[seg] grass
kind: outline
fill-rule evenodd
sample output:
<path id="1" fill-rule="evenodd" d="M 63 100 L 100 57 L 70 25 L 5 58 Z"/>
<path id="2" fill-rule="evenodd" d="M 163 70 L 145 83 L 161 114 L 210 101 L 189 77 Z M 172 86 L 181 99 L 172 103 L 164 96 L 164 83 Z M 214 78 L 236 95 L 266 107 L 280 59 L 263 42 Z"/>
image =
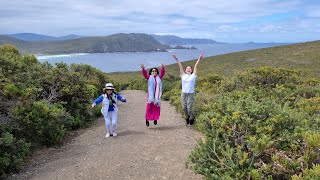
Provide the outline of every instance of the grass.
<path id="1" fill-rule="evenodd" d="M 227 76 L 235 73 L 239 71 L 243 71 L 247 69 L 256 68 L 264 66 L 279 67 L 301 70 L 304 78 L 320 78 L 320 51 L 318 50 L 320 46 L 320 41 L 314 41 L 288 45 L 244 51 L 216 56 L 206 57 L 201 61 L 198 68 L 199 76 L 204 76 L 207 74 L 215 74 Z M 109 78 L 114 81 L 121 81 L 125 83 L 130 83 L 133 79 L 142 78 L 141 71 L 137 71 L 134 72 L 109 73 Z M 179 70 L 176 64 L 166 65 L 166 70 L 168 74 L 172 74 L 175 76 L 179 76 Z M 184 67 L 188 65 L 194 66 L 196 60 L 190 60 L 182 63 Z"/>

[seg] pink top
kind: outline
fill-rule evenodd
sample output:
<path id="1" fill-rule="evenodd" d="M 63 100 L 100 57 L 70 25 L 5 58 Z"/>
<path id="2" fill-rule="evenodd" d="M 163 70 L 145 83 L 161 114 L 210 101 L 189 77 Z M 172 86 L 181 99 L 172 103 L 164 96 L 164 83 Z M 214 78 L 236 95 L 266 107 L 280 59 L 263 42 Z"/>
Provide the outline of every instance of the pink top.
<path id="1" fill-rule="evenodd" d="M 162 78 L 165 74 L 165 68 L 163 67 L 161 67 L 160 70 L 159 78 L 162 79 Z M 142 69 L 142 73 L 146 80 L 147 79 L 148 80 L 150 76 L 151 75 L 148 75 L 147 71 L 144 69 Z"/>
<path id="2" fill-rule="evenodd" d="M 160 114 L 160 106 L 157 106 L 152 103 L 146 103 L 146 110 L 145 119 L 148 120 L 155 120 L 155 121 L 159 120 Z M 165 74 L 165 68 L 163 67 L 161 67 L 160 70 L 159 78 L 162 79 L 162 78 Z M 142 73 L 145 78 L 146 79 L 148 80 L 150 76 L 145 69 L 142 69 Z M 155 87 L 156 89 L 156 84 Z"/>

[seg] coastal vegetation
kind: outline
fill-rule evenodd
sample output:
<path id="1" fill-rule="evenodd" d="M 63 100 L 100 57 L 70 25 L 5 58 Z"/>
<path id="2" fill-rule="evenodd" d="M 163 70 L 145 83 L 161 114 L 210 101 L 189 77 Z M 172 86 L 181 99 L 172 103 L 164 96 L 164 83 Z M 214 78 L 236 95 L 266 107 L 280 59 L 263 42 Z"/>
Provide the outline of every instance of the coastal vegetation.
<path id="1" fill-rule="evenodd" d="M 186 47 L 179 45 L 175 44 L 169 45 L 162 44 L 154 37 L 150 35 L 141 33 L 133 33 L 127 34 L 123 33 L 115 34 L 107 36 L 91 37 L 82 37 L 74 35 L 64 36 L 59 38 L 55 37 L 34 34 L 26 33 L 19 33 L 21 34 L 7 35 L 0 35 L 0 45 L 10 44 L 15 46 L 23 54 L 60 54 L 83 53 L 102 53 L 125 52 L 142 52 L 159 51 L 163 52 L 167 49 L 195 49 L 195 47 Z M 182 37 L 178 39 L 184 40 Z M 156 37 L 162 37 L 161 35 Z M 177 41 L 178 44 L 181 41 Z"/>
<path id="2" fill-rule="evenodd" d="M 320 41 L 305 43 L 240 52 L 204 58 L 198 68 L 199 77 L 196 87 L 195 111 L 197 112 L 196 127 L 205 136 L 199 140 L 196 147 L 189 156 L 188 167 L 201 174 L 207 179 L 320 179 L 320 173 L 320 136 L 319 132 L 320 122 L 320 76 L 319 72 L 320 60 L 320 54 L 317 50 Z M 167 66 L 167 75 L 164 79 L 163 98 L 175 106 L 177 111 L 181 111 L 180 99 L 181 85 L 178 66 L 174 64 Z M 119 79 L 126 84 L 127 88 L 146 90 L 145 84 L 139 77 L 141 72 L 113 73 L 108 76 L 113 80 Z M 194 65 L 194 61 L 183 62 L 183 66 Z"/>
<path id="3" fill-rule="evenodd" d="M 92 99 L 98 95 L 107 80 L 106 74 L 88 65 L 69 65 L 62 63 L 58 63 L 54 66 L 47 63 L 41 63 L 32 55 L 23 55 L 14 47 L 10 45 L 0 47 L 0 153 L 0 179 L 6 176 L 6 174 L 19 169 L 25 159 L 34 150 L 43 146 L 48 146 L 59 143 L 69 131 L 88 126 L 95 118 L 96 112 L 91 110 L 90 105 Z"/>
<path id="4" fill-rule="evenodd" d="M 211 39 L 207 39 L 191 38 L 183 38 L 172 35 L 152 35 L 156 40 L 163 44 L 170 45 L 178 45 L 195 44 L 223 44 L 220 42 L 218 42 Z"/>
<path id="5" fill-rule="evenodd" d="M 60 54 L 83 53 L 95 53 L 118 52 L 137 52 L 160 51 L 164 51 L 170 47 L 170 46 L 162 44 L 155 39 L 150 35 L 139 33 L 133 33 L 127 34 L 121 33 L 108 36 L 92 37 L 84 37 L 75 39 L 56 41 L 25 41 L 16 39 L 8 36 L 0 35 L 0 45 L 7 44 L 11 44 L 17 47 L 21 53 L 44 54 Z"/>
<path id="6" fill-rule="evenodd" d="M 196 99 L 195 110 L 197 114 L 195 126 L 203 135 L 191 153 L 188 159 L 188 167 L 208 179 L 320 179 L 320 135 L 319 131 L 320 119 L 320 54 L 317 49 L 320 45 L 320 41 L 310 42 L 234 53 L 204 58 L 198 66 L 198 78 L 196 86 Z M 54 66 L 47 63 L 39 63 L 34 55 L 23 55 L 13 46 L 8 45 L 0 47 L 0 103 L 0 176 L 4 177 L 9 173 L 19 169 L 27 156 L 37 147 L 48 146 L 59 143 L 69 131 L 90 125 L 93 119 L 99 114 L 98 110 L 90 110 L 90 101 L 99 94 L 106 81 L 111 81 L 120 89 L 134 89 L 147 90 L 146 84 L 140 72 L 111 73 L 107 74 L 87 65 L 83 65 L 58 63 Z M 177 111 L 181 111 L 180 98 L 181 85 L 178 66 L 173 64 L 166 66 L 167 73 L 163 80 L 163 99 L 168 101 L 176 107 Z M 183 62 L 183 66 L 195 64 L 195 60 Z"/>

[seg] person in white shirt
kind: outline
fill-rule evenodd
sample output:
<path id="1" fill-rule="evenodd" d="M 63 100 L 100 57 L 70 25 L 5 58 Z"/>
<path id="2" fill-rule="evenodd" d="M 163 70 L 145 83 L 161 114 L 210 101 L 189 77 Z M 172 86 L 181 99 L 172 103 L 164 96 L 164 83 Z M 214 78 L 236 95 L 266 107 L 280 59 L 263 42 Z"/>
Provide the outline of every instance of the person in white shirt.
<path id="1" fill-rule="evenodd" d="M 182 82 L 182 91 L 181 98 L 182 108 L 184 112 L 187 124 L 193 125 L 195 119 L 195 115 L 193 109 L 194 98 L 195 88 L 195 83 L 197 76 L 197 67 L 199 63 L 203 56 L 203 53 L 201 53 L 194 67 L 194 69 L 193 70 L 191 66 L 186 66 L 185 72 L 182 65 L 175 54 L 171 56 L 176 60 L 176 61 L 180 69 L 180 75 Z"/>

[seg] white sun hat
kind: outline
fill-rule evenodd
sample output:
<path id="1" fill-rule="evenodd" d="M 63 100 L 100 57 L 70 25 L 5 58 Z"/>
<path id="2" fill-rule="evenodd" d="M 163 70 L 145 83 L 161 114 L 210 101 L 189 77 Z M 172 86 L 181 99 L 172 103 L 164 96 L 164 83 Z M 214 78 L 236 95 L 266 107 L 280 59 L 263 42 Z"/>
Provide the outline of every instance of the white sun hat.
<path id="1" fill-rule="evenodd" d="M 103 92 L 104 91 L 108 89 L 114 90 L 115 89 L 112 83 L 107 83 L 105 86 L 105 88 L 103 88 Z"/>

